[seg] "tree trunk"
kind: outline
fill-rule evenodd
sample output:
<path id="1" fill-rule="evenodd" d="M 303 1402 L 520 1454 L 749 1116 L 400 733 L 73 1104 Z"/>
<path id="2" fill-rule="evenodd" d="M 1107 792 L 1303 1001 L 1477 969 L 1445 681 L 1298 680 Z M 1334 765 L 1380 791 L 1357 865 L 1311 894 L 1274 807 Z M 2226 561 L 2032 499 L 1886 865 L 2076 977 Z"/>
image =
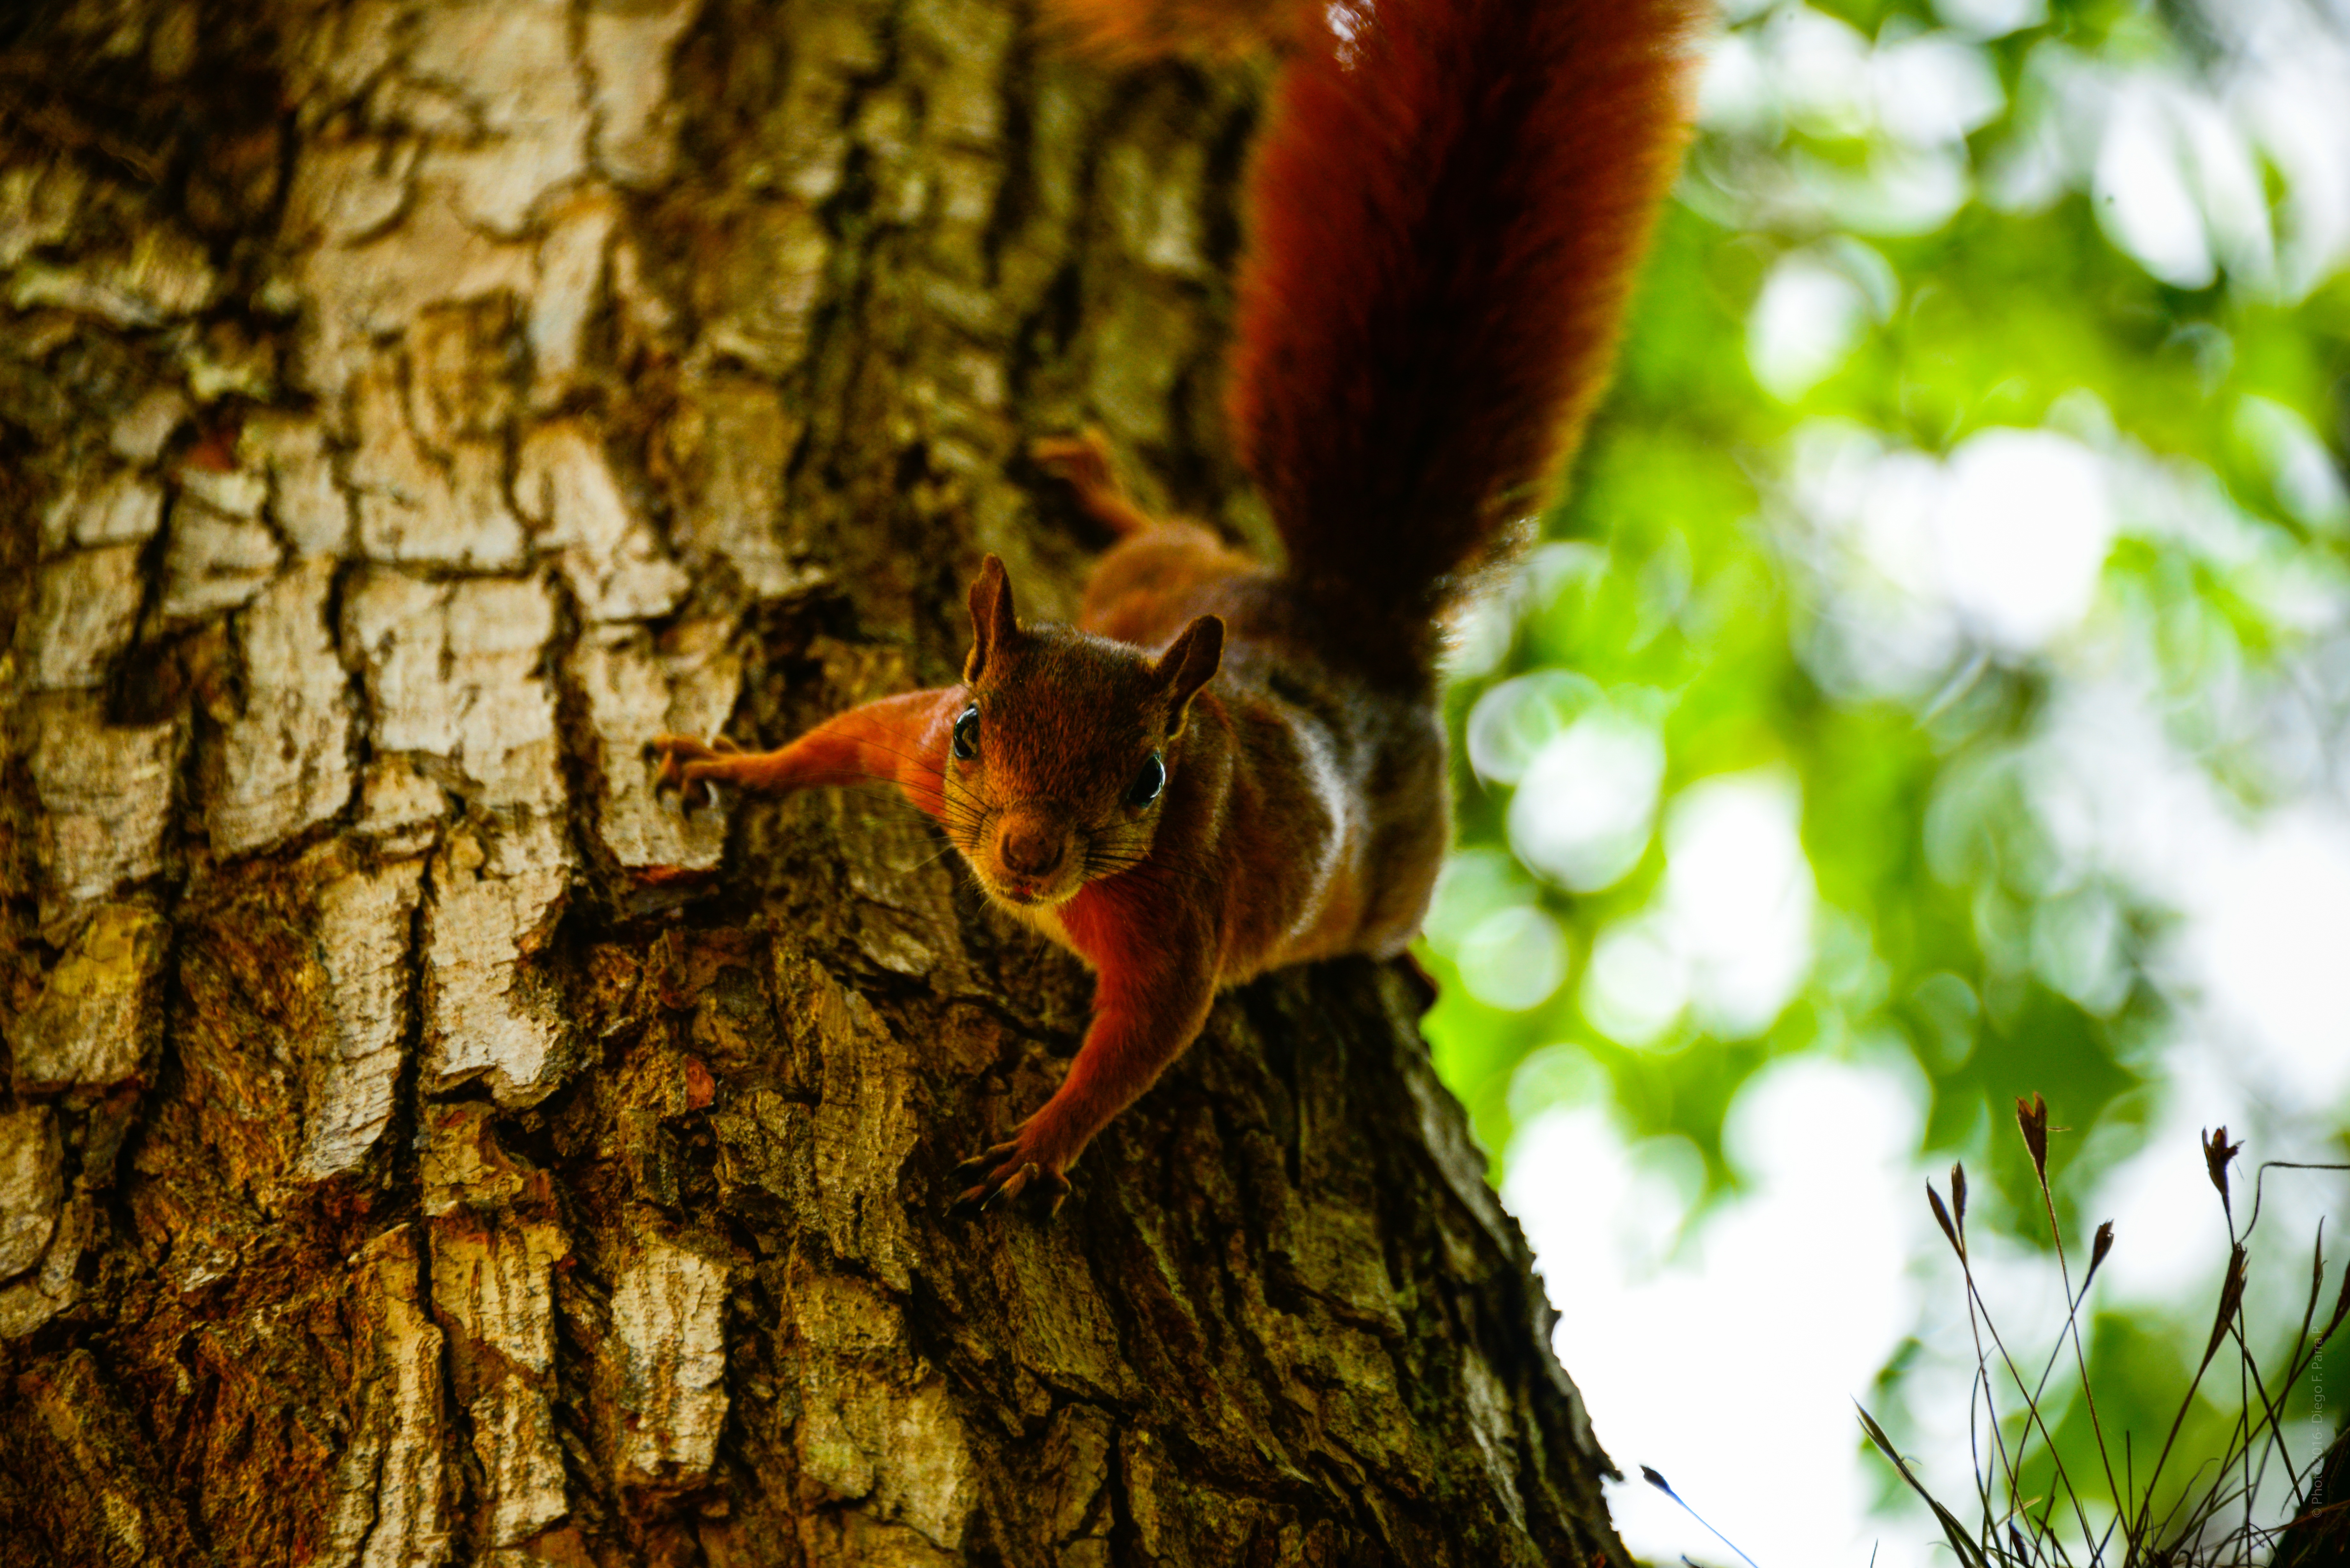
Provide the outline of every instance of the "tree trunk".
<path id="1" fill-rule="evenodd" d="M 1022 12 L 985 0 L 87 1 L 0 38 L 0 1564 L 1623 1563 L 1596 1489 L 1607 1464 L 1545 1342 L 1550 1315 L 1452 1101 L 1431 1075 L 1402 977 L 1357 961 L 1282 974 L 1226 997 L 1188 1057 L 1087 1154 L 1063 1215 L 951 1219 L 951 1168 L 1045 1098 L 1087 1016 L 1083 971 L 983 908 L 933 829 L 894 796 L 850 790 L 683 821 L 650 794 L 647 736 L 721 729 L 767 744 L 873 695 L 953 679 L 967 637 L 959 592 L 984 550 L 1003 554 L 1035 614 L 1070 610 L 1095 539 L 1017 455 L 1032 436 L 1103 423 L 1147 503 L 1252 524 L 1216 418 L 1235 184 L 1263 71 L 1094 70 L 1040 45 Z"/>

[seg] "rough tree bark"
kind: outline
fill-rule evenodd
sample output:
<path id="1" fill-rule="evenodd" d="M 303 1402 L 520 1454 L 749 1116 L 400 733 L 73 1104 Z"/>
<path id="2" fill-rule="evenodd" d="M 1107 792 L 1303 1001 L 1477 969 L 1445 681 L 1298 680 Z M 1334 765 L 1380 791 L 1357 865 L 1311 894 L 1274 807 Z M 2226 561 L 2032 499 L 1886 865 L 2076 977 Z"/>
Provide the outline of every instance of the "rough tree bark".
<path id="1" fill-rule="evenodd" d="M 1087 1154 L 1062 1219 L 949 1220 L 950 1168 L 1045 1097 L 1085 1019 L 1083 972 L 981 907 L 931 828 L 897 800 L 853 791 L 682 823 L 650 795 L 643 740 L 664 728 L 776 741 L 844 705 L 952 674 L 966 639 L 958 591 L 984 549 L 1003 554 L 1038 613 L 1068 607 L 1094 540 L 1017 458 L 1026 438 L 1097 420 L 1128 455 L 1146 501 L 1253 526 L 1214 417 L 1235 187 L 1262 70 L 1101 72 L 1059 57 L 992 0 L 86 0 L 0 35 L 0 1564 L 1622 1563 L 1596 1489 L 1607 1462 L 1545 1343 L 1549 1312 L 1412 1025 L 1403 981 L 1361 962 L 1281 975 L 1225 999 L 1188 1059 Z"/>

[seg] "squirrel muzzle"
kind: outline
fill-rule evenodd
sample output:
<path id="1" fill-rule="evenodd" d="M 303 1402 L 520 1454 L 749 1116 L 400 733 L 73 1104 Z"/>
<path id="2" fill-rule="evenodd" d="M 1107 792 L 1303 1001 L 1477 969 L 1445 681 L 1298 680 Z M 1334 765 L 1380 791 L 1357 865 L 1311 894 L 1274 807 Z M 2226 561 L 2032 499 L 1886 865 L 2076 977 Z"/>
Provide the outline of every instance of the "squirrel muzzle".
<path id="1" fill-rule="evenodd" d="M 989 890 L 1018 905 L 1056 904 L 1075 894 L 1082 883 L 1083 854 L 1075 841 L 1076 833 L 1066 813 L 1042 802 L 1015 804 L 1001 812 L 987 840 L 985 855 L 972 857 Z"/>

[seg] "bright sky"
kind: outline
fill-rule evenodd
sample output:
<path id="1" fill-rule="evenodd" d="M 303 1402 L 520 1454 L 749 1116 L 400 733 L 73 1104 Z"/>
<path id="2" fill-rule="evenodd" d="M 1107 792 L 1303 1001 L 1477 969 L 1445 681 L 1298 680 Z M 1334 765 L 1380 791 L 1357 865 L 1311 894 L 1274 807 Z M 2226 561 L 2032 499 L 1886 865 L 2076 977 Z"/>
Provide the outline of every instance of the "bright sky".
<path id="1" fill-rule="evenodd" d="M 1799 1057 L 1760 1075 L 1740 1096 L 1730 1136 L 1749 1193 L 1713 1212 L 1669 1260 L 1658 1255 L 1680 1231 L 1693 1190 L 1695 1151 L 1678 1140 L 1628 1147 L 1601 1111 L 1584 1106 L 1545 1112 L 1518 1136 L 1503 1192 L 1542 1259 L 1574 1260 L 1573 1272 L 1545 1273 L 1562 1316 L 1554 1345 L 1587 1399 L 1599 1438 L 1633 1481 L 1611 1490 L 1610 1505 L 1627 1546 L 1654 1561 L 1729 1558 L 1683 1511 L 1637 1479 L 1646 1462 L 1760 1564 L 1866 1563 L 1869 1542 L 1860 1527 L 1875 1485 L 1856 1460 L 1852 1396 L 1865 1393 L 1914 1319 L 1916 1290 L 1900 1262 L 1915 1244 L 1910 1161 L 1923 1086 L 1904 1062 L 1862 1067 Z M 1928 1561 L 1922 1552 L 1888 1551 L 1877 1559 L 1887 1568 Z"/>

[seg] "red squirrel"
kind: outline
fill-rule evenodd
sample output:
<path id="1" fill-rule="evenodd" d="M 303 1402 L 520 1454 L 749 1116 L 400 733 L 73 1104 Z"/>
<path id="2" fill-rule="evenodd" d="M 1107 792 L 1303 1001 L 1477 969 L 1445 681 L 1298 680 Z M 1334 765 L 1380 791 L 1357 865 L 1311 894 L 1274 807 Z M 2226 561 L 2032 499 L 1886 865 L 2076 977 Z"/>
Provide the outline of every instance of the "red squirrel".
<path id="1" fill-rule="evenodd" d="M 1081 27 L 1211 7 L 1243 26 L 1279 20 L 1287 52 L 1250 176 L 1227 410 L 1243 462 L 1269 504 L 1287 560 L 1262 565 L 1195 524 L 1154 522 L 1118 492 L 1098 437 L 1038 442 L 1033 452 L 1118 538 L 1095 567 L 1075 627 L 1022 622 L 1003 566 L 989 556 L 968 596 L 975 636 L 959 684 L 868 702 L 764 754 L 664 734 L 660 779 L 690 809 L 713 782 L 764 794 L 871 779 L 890 782 L 941 826 L 993 902 L 1076 954 L 1098 976 L 1090 1023 L 1063 1084 L 1010 1137 L 965 1162 L 967 1206 L 1044 1189 L 1058 1209 L 1072 1162 L 1196 1037 L 1218 992 L 1279 966 L 1347 954 L 1402 955 L 1419 927 L 1448 839 L 1447 767 L 1437 670 L 1440 617 L 1507 528 L 1544 507 L 1605 380 L 1630 283 L 1687 135 L 1691 48 L 1706 0 L 1342 0 L 1292 6 L 1242 0 L 1164 0 L 1124 13 L 1125 0 L 1053 0 L 1061 19 Z"/>

